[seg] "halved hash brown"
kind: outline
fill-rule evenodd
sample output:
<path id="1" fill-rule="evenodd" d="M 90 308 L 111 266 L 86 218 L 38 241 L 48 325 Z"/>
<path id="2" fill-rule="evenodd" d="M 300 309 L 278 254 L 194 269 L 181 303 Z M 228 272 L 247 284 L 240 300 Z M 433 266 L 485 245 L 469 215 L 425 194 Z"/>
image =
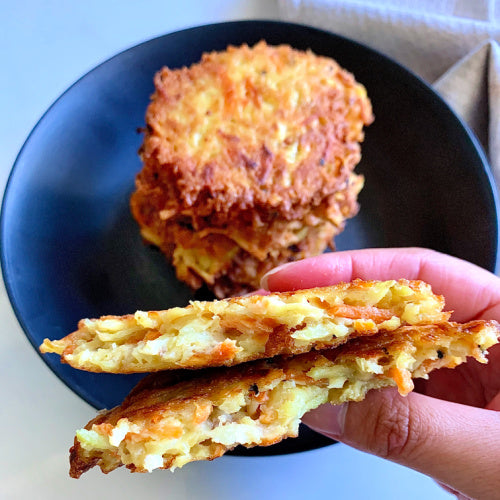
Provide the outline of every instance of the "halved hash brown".
<path id="1" fill-rule="evenodd" d="M 144 472 L 159 468 L 174 469 L 194 460 L 212 460 L 239 445 L 248 447 L 270 445 L 288 437 L 297 436 L 300 419 L 304 413 L 326 402 L 334 404 L 362 400 L 369 390 L 396 385 L 403 396 L 413 389 L 412 377 L 423 377 L 436 368 L 457 366 L 471 356 L 484 363 L 486 350 L 498 341 L 500 330 L 497 322 L 476 321 L 466 324 L 447 323 L 436 325 L 402 327 L 392 332 L 382 332 L 370 337 L 355 339 L 337 348 L 311 352 L 287 358 L 283 357 L 256 361 L 228 368 L 209 369 L 185 373 L 165 372 L 150 375 L 138 385 L 120 407 L 102 413 L 77 432 L 70 454 L 70 475 L 76 478 L 97 464 L 105 474 L 124 464 L 133 472 Z"/>
<path id="2" fill-rule="evenodd" d="M 126 316 L 106 316 L 99 319 L 85 319 L 80 321 L 78 330 L 60 340 L 51 341 L 46 338 L 40 349 L 42 353 L 52 352 L 61 355 L 61 360 L 76 368 L 97 372 L 125 373 L 154 371 L 177 368 L 195 368 L 213 366 L 232 365 L 256 359 L 285 354 L 296 354 L 315 349 L 337 346 L 352 338 L 372 335 L 381 330 L 394 330 L 402 325 L 417 325 L 443 322 L 449 320 L 450 312 L 443 312 L 444 298 L 434 294 L 429 285 L 420 281 L 402 280 L 381 281 L 354 281 L 333 286 L 299 291 L 258 295 L 205 302 L 193 302 L 185 308 L 178 307 L 163 311 L 139 312 Z"/>

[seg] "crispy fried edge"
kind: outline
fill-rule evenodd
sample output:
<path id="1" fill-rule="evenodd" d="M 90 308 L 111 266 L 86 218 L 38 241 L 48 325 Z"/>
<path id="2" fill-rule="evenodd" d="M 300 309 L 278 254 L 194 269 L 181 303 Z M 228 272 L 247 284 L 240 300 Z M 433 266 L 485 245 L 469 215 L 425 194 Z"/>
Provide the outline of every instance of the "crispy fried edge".
<path id="1" fill-rule="evenodd" d="M 101 414 L 87 424 L 86 429 L 90 429 L 94 424 L 115 423 L 122 418 L 144 417 L 144 415 L 164 414 L 171 407 L 182 407 L 203 398 L 213 401 L 229 394 L 233 385 L 256 392 L 254 387 L 263 386 L 261 379 L 277 378 L 301 380 L 308 384 L 318 385 L 319 381 L 309 378 L 307 373 L 318 362 L 320 367 L 324 358 L 339 365 L 361 359 L 375 359 L 395 357 L 413 348 L 425 350 L 431 346 L 436 347 L 436 356 L 424 360 L 414 371 L 418 377 L 425 376 L 435 369 L 443 367 L 453 368 L 466 361 L 466 356 L 471 356 L 482 362 L 486 362 L 484 346 L 477 345 L 476 336 L 489 327 L 496 332 L 496 337 L 500 337 L 500 325 L 495 321 L 483 321 L 479 320 L 463 324 L 451 323 L 413 327 L 402 327 L 393 333 L 383 333 L 364 339 L 356 339 L 338 348 L 303 354 L 287 358 L 281 357 L 247 363 L 236 367 L 208 369 L 201 372 L 169 373 L 162 372 L 148 376 L 138 384 L 120 406 Z M 103 467 L 102 454 L 96 452 L 87 457 L 76 437 L 70 452 L 70 476 L 76 478 L 97 464 Z M 439 351 L 440 341 L 450 337 L 469 342 L 469 351 L 464 357 L 448 356 Z M 413 383 L 401 374 L 399 370 L 391 367 L 386 375 L 388 385 L 397 385 L 401 394 L 405 395 L 413 389 Z M 224 446 L 223 452 L 219 446 L 209 460 L 216 458 L 234 447 Z M 106 474 L 122 464 L 117 463 L 103 469 Z M 164 463 L 163 468 L 170 468 L 173 458 Z M 128 467 L 133 473 L 137 468 L 129 463 Z M 259 445 L 274 444 L 279 439 Z"/>
<path id="2" fill-rule="evenodd" d="M 245 297 L 234 297 L 211 302 L 194 302 L 183 309 L 190 310 L 196 308 L 200 315 L 209 310 L 209 306 L 213 304 L 220 306 L 235 304 L 248 308 L 262 303 L 261 311 L 251 313 L 256 337 L 267 335 L 264 350 L 252 356 L 247 356 L 244 362 L 281 355 L 298 354 L 314 349 L 323 349 L 340 345 L 356 337 L 373 335 L 385 327 L 380 326 L 386 320 L 374 318 L 374 328 L 368 329 L 362 325 L 354 325 L 354 331 L 350 336 L 330 341 L 315 341 L 306 346 L 295 345 L 291 336 L 297 330 L 289 328 L 282 322 L 271 327 L 268 323 L 264 303 L 274 296 L 284 301 L 299 294 L 303 295 L 308 301 L 327 295 L 332 298 L 345 292 L 369 291 L 372 287 L 384 282 L 374 280 L 366 281 L 357 279 L 347 283 L 341 283 L 327 287 L 321 287 L 292 292 L 275 292 L 265 296 L 256 295 Z M 76 331 L 57 341 L 44 340 L 40 348 L 41 353 L 55 352 L 61 356 L 61 362 L 70 364 L 74 368 L 97 372 L 103 371 L 96 368 L 85 367 L 73 361 L 67 356 L 72 354 L 79 340 L 86 339 L 86 321 L 81 320 Z M 192 361 L 183 365 L 159 368 L 154 371 L 179 368 L 193 369 L 212 366 L 228 366 L 239 363 L 234 361 L 234 347 L 226 346 L 222 342 L 218 350 L 205 355 L 201 353 L 197 355 L 197 362 Z M 433 298 L 436 302 L 436 312 L 442 322 L 449 319 L 451 312 L 442 312 L 444 305 L 444 297 L 434 294 L 430 286 L 422 280 L 394 280 L 394 284 L 407 286 L 415 292 Z M 228 317 L 223 308 L 215 313 L 220 319 L 222 328 L 231 328 L 233 323 L 251 318 L 243 313 Z M 116 316 L 109 315 L 99 318 L 103 320 L 112 320 L 123 321 L 135 319 L 134 315 Z M 369 320 L 375 317 L 376 309 L 367 309 L 366 314 Z M 119 369 L 110 373 L 137 373 L 138 370 L 128 370 Z M 143 371 L 152 371 L 153 367 L 149 367 Z M 148 314 L 153 314 L 157 311 L 152 311 Z M 335 316 L 333 309 L 331 313 Z"/>

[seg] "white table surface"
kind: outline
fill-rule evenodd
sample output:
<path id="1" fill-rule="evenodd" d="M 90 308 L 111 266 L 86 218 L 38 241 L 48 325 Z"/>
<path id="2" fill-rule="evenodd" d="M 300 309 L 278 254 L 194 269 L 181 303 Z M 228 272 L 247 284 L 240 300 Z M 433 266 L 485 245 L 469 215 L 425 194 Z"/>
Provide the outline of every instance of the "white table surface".
<path id="1" fill-rule="evenodd" d="M 264 458 L 224 457 L 213 462 L 192 463 L 177 472 L 157 471 L 150 474 L 132 474 L 122 468 L 106 476 L 96 468 L 77 480 L 68 477 L 68 452 L 75 430 L 94 416 L 94 410 L 71 391 L 50 371 L 28 342 L 16 320 L 2 283 L 0 294 L 0 369 L 2 393 L 0 412 L 0 499 L 77 499 L 100 498 L 125 500 L 134 498 L 215 499 L 238 499 L 359 498 L 392 499 L 451 498 L 430 479 L 403 467 L 354 450 L 344 445 L 336 445 L 304 453 Z M 1 129 L 0 134 L 0 184 L 2 192 L 17 154 L 30 131 L 47 108 L 69 85 L 97 64 L 126 48 L 153 37 L 182 28 L 214 22 L 250 18 L 276 18 L 278 14 L 274 1 L 251 2 L 222 0 L 207 2 L 191 0 L 174 1 L 88 0 L 82 2 L 58 0 L 1 0 L 0 5 L 0 55 L 1 67 L 0 90 Z"/>

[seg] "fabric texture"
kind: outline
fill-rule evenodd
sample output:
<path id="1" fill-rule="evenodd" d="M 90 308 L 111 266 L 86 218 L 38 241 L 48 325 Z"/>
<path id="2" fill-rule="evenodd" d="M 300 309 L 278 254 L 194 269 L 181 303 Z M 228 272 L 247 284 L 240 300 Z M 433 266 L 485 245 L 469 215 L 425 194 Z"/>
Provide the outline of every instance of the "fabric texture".
<path id="1" fill-rule="evenodd" d="M 411 70 L 427 82 L 433 84 L 434 88 L 469 126 L 478 138 L 488 156 L 496 183 L 500 187 L 500 0 L 421 0 L 417 2 L 410 0 L 278 0 L 280 17 L 284 20 L 315 26 L 336 33 L 365 44 L 385 54 Z"/>

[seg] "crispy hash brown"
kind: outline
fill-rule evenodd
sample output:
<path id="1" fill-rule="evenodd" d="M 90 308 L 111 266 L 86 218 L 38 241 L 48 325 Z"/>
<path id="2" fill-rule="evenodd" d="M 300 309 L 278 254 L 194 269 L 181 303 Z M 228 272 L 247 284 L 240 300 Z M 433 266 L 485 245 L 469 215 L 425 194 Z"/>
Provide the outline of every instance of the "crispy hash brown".
<path id="1" fill-rule="evenodd" d="M 194 460 L 211 460 L 240 444 L 247 447 L 271 445 L 285 438 L 297 436 L 300 418 L 308 411 L 328 401 L 333 404 L 362 400 L 369 390 L 396 385 L 403 396 L 413 389 L 412 377 L 423 377 L 436 368 L 457 366 L 471 356 L 485 363 L 486 349 L 497 343 L 500 332 L 497 322 L 476 321 L 465 324 L 446 323 L 438 325 L 401 327 L 393 332 L 382 332 L 373 336 L 353 340 L 337 348 L 311 352 L 288 358 L 282 357 L 251 362 L 239 366 L 190 372 L 187 380 L 177 381 L 177 372 L 164 372 L 151 375 L 138 385 L 120 407 L 102 413 L 77 432 L 70 454 L 70 475 L 76 478 L 97 464 L 105 474 L 124 464 L 133 472 L 144 472 L 159 468 L 174 469 Z"/>
<path id="2" fill-rule="evenodd" d="M 264 267 L 260 265 L 270 257 L 279 263 L 320 253 L 343 228 L 345 219 L 356 215 L 358 208 L 356 198 L 364 180 L 352 172 L 360 158 L 360 143 L 363 139 L 363 126 L 373 122 L 372 108 L 364 87 L 332 59 L 283 45 L 274 47 L 262 42 L 254 46 L 229 47 L 224 51 L 204 54 L 200 62 L 188 68 L 175 69 L 163 68 L 154 76 L 155 90 L 146 113 L 145 137 L 140 151 L 143 167 L 136 180 L 136 189 L 131 198 L 131 208 L 145 240 L 159 247 L 176 267 L 179 277 L 195 289 L 206 283 L 220 297 L 256 288 Z M 309 228 L 323 229 L 320 233 L 323 238 L 317 248 L 307 244 L 293 252 L 308 236 Z M 239 275 L 234 268 L 245 261 L 245 271 Z"/>
<path id="3" fill-rule="evenodd" d="M 216 211 L 219 218 L 233 219 L 231 212 L 262 207 L 267 214 L 269 205 L 286 218 L 296 218 L 306 212 L 308 205 L 332 193 L 332 189 L 345 179 L 360 158 L 359 142 L 363 140 L 363 125 L 373 121 L 371 106 L 364 87 L 330 58 L 296 50 L 286 45 L 272 47 L 262 42 L 254 46 L 228 47 L 227 51 L 204 54 L 200 63 L 181 69 L 164 68 L 156 74 L 154 81 L 156 90 L 146 114 L 147 129 L 141 155 L 146 167 L 138 177 L 139 184 L 154 185 L 162 199 L 165 220 L 174 211 L 190 215 L 197 225 L 206 222 L 202 219 Z"/>
<path id="4" fill-rule="evenodd" d="M 205 302 L 193 302 L 185 308 L 178 307 L 163 311 L 139 312 L 126 316 L 106 316 L 99 319 L 80 321 L 77 331 L 60 340 L 51 341 L 46 338 L 40 349 L 43 353 L 52 352 L 59 354 L 62 360 L 76 368 L 97 372 L 125 373 L 154 371 L 177 368 L 195 368 L 211 366 L 228 366 L 256 359 L 285 354 L 297 354 L 311 350 L 337 346 L 355 337 L 373 335 L 382 330 L 394 330 L 402 325 L 419 325 L 446 322 L 451 314 L 443 311 L 444 298 L 434 294 L 428 284 L 410 280 L 368 281 L 355 280 L 333 286 L 299 291 L 258 295 Z"/>
<path id="5" fill-rule="evenodd" d="M 190 229 L 181 224 L 166 224 L 163 239 L 153 234 L 146 234 L 145 239 L 156 243 L 171 260 L 176 269 L 177 277 L 188 284 L 194 290 L 206 283 L 219 298 L 245 293 L 258 289 L 261 277 L 271 269 L 283 263 L 301 259 L 322 253 L 328 245 L 334 250 L 334 237 L 344 229 L 346 219 L 355 215 L 358 211 L 357 196 L 363 184 L 363 177 L 351 173 L 342 188 L 333 195 L 324 200 L 320 206 L 314 208 L 301 220 L 288 221 L 275 217 L 269 222 L 256 221 L 251 213 L 241 214 L 237 221 L 231 224 L 230 236 L 227 229 L 217 227 L 205 228 L 197 232 Z M 177 242 L 176 248 L 166 242 L 172 239 Z"/>

